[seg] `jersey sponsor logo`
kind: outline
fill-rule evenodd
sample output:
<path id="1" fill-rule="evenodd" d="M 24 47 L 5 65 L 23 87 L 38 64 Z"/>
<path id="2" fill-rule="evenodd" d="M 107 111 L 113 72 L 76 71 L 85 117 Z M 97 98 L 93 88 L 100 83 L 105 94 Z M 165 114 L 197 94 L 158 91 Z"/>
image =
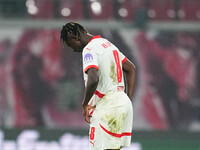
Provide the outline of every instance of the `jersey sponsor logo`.
<path id="1" fill-rule="evenodd" d="M 89 53 L 87 53 L 84 57 L 84 61 L 85 63 L 89 63 L 93 61 L 93 56 Z"/>

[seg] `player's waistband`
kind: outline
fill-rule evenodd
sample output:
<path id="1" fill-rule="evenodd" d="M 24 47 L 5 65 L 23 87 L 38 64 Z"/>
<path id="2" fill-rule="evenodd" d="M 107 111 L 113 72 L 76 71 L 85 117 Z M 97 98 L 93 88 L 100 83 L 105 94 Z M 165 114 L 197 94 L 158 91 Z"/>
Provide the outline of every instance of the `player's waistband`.
<path id="1" fill-rule="evenodd" d="M 103 98 L 105 94 L 102 93 L 97 90 L 96 90 L 94 94 L 98 96 L 99 98 Z M 116 90 L 111 90 L 114 91 L 124 91 L 124 86 L 117 86 Z"/>

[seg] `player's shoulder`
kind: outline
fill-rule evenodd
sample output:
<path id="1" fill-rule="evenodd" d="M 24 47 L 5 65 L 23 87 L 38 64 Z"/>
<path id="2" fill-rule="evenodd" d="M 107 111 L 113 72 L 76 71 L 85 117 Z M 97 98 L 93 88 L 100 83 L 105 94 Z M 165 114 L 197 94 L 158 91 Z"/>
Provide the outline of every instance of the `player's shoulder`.
<path id="1" fill-rule="evenodd" d="M 96 47 L 101 45 L 106 39 L 103 38 L 99 36 L 99 38 L 96 38 L 92 40 L 92 41 L 88 43 L 88 46 L 96 48 L 94 47 Z"/>
<path id="2" fill-rule="evenodd" d="M 83 50 L 83 53 L 92 53 L 101 54 L 104 49 L 104 47 L 102 45 L 104 40 L 101 38 L 97 39 L 96 39 L 92 41 L 85 46 Z"/>

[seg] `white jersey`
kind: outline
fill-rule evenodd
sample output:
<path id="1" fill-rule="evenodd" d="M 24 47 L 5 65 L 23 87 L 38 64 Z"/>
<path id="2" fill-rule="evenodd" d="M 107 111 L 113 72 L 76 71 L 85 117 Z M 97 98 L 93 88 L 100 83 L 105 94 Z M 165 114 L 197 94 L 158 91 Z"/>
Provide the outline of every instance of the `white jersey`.
<path id="1" fill-rule="evenodd" d="M 127 59 L 119 50 L 118 48 L 106 39 L 102 38 L 99 36 L 94 36 L 86 46 L 84 47 L 82 55 L 83 61 L 83 68 L 85 85 L 86 87 L 88 75 L 87 74 L 87 70 L 90 68 L 94 68 L 98 69 L 99 81 L 95 93 L 91 99 L 89 103 L 89 104 L 94 105 L 98 102 L 98 100 L 102 98 L 106 93 L 110 91 L 114 91 L 118 90 L 119 87 L 124 87 L 124 80 L 123 76 L 122 65 Z"/>

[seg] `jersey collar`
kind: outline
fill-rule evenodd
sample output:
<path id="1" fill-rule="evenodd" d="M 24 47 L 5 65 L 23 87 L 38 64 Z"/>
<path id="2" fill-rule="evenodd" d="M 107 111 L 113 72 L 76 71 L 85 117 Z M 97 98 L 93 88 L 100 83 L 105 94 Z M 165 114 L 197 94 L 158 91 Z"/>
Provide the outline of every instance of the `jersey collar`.
<path id="1" fill-rule="evenodd" d="M 92 37 L 92 38 L 88 43 L 92 41 L 94 39 L 101 38 L 101 36 L 99 35 L 95 36 Z"/>

